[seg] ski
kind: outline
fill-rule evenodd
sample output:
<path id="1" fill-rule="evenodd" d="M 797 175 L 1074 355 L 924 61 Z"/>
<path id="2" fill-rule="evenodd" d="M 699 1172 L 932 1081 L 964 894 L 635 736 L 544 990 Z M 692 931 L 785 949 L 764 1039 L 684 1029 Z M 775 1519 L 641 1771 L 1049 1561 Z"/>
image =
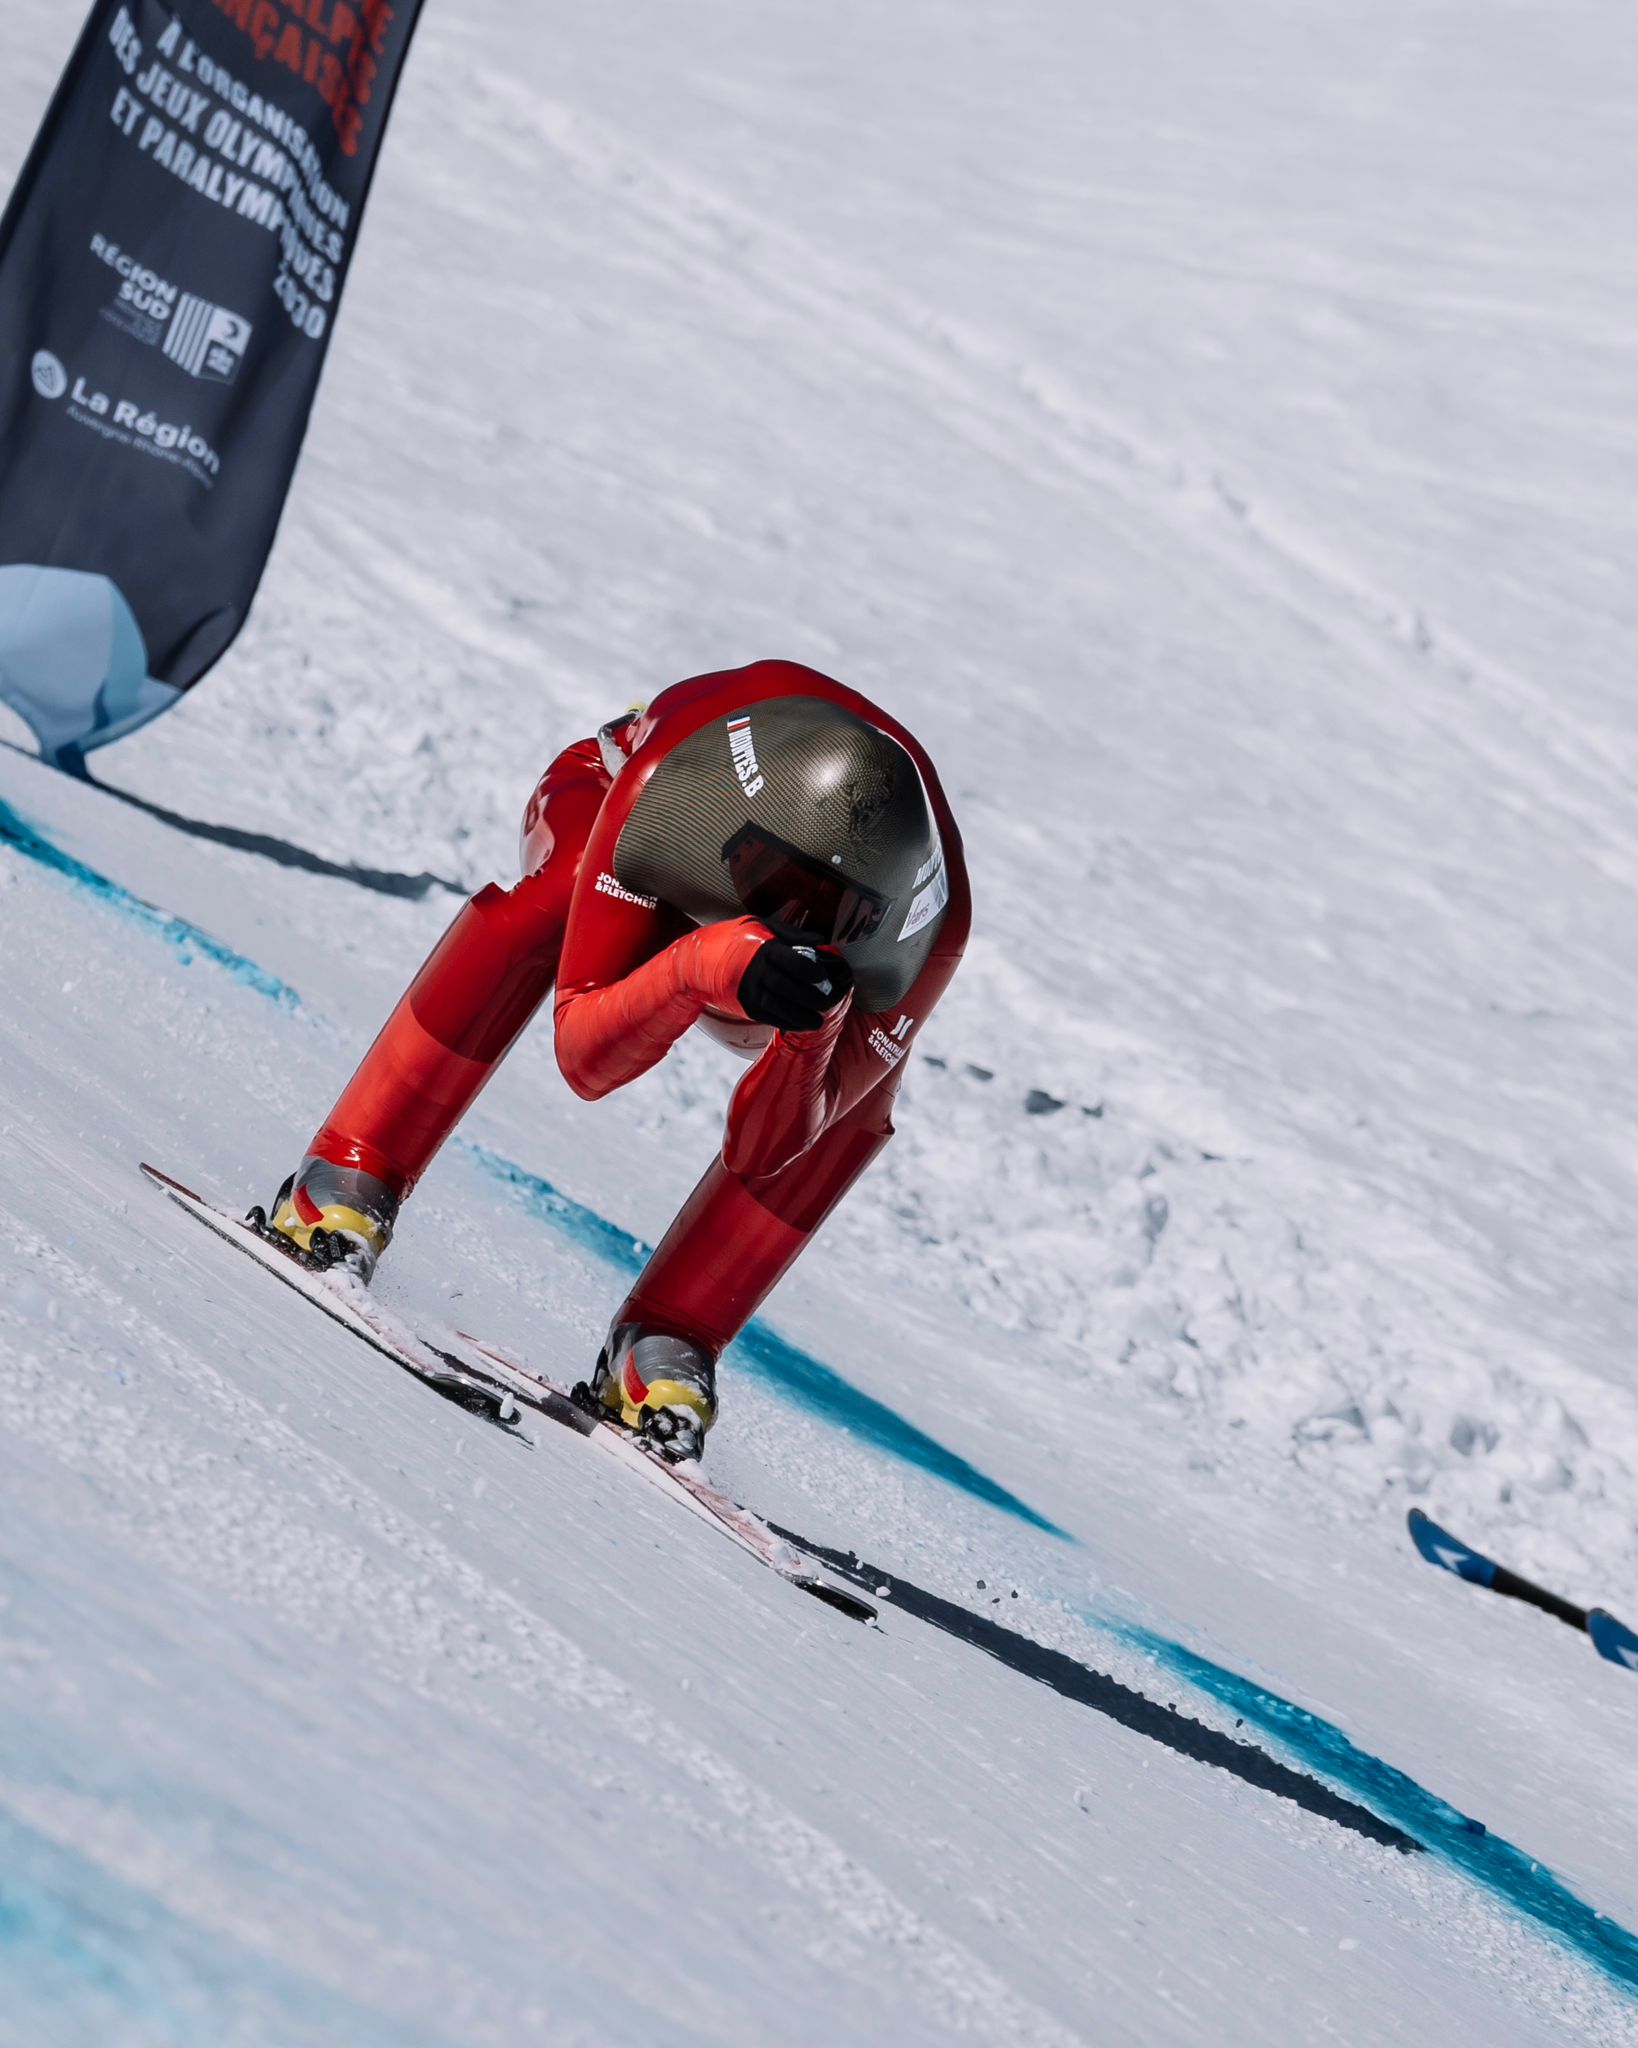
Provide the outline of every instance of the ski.
<path id="1" fill-rule="evenodd" d="M 798 1549 L 753 1512 L 709 1484 L 690 1466 L 672 1465 L 642 1443 L 634 1433 L 579 1406 L 565 1389 L 496 1347 L 464 1334 L 437 1341 L 407 1326 L 371 1298 L 361 1281 L 340 1267 L 317 1268 L 254 1221 L 234 1216 L 156 1166 L 142 1161 L 140 1171 L 177 1206 L 433 1392 L 528 1443 L 518 1424 L 525 1409 L 566 1429 L 663 1492 L 794 1586 L 855 1621 L 875 1622 L 877 1609 L 848 1589 L 814 1573 Z"/>
<path id="2" fill-rule="evenodd" d="M 708 1483 L 692 1464 L 669 1462 L 623 1425 L 586 1410 L 560 1386 L 501 1349 L 462 1331 L 458 1340 L 508 1376 L 520 1401 L 571 1430 L 635 1474 L 669 1492 L 694 1516 L 713 1524 L 778 1573 L 828 1605 L 861 1621 L 875 1621 L 876 1609 L 846 1589 L 812 1573 L 804 1566 L 799 1548 L 760 1517 Z"/>
<path id="3" fill-rule="evenodd" d="M 1407 1518 L 1410 1535 L 1419 1553 L 1430 1563 L 1462 1579 L 1541 1610 L 1589 1636 L 1601 1656 L 1623 1667 L 1638 1671 L 1638 1635 L 1602 1608 L 1584 1609 L 1495 1562 L 1437 1524 L 1418 1508 L 1411 1508 Z"/>
<path id="4" fill-rule="evenodd" d="M 519 1403 L 510 1392 L 463 1368 L 460 1362 L 399 1326 L 370 1301 L 361 1282 L 343 1270 L 320 1271 L 305 1264 L 296 1249 L 282 1250 L 247 1220 L 236 1218 L 155 1166 L 143 1161 L 139 1170 L 175 1204 L 389 1360 L 418 1379 L 436 1394 L 516 1434 Z"/>

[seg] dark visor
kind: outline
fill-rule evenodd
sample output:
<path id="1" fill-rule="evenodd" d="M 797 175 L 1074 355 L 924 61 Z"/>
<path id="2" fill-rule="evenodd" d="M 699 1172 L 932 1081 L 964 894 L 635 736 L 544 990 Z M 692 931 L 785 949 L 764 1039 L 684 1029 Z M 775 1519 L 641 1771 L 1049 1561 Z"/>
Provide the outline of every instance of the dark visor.
<path id="1" fill-rule="evenodd" d="M 750 914 L 771 925 L 801 932 L 822 944 L 844 946 L 868 939 L 879 929 L 889 910 L 888 900 L 851 882 L 841 873 L 749 823 L 723 847 L 722 857 L 739 900 Z"/>

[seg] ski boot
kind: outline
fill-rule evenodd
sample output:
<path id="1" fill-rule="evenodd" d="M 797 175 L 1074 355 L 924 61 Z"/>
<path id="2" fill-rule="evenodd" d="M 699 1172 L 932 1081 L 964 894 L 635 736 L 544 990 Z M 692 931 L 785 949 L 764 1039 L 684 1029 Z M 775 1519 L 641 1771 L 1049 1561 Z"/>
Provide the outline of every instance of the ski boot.
<path id="1" fill-rule="evenodd" d="M 253 1208 L 247 1219 L 261 1234 L 286 1240 L 303 1262 L 318 1271 L 343 1266 L 367 1284 L 391 1236 L 400 1198 L 386 1183 L 357 1168 L 338 1166 L 311 1154 L 280 1187 L 270 1219 L 265 1211 Z"/>
<path id="2" fill-rule="evenodd" d="M 672 1333 L 646 1331 L 634 1324 L 616 1324 L 600 1354 L 590 1385 L 582 1381 L 572 1392 L 581 1407 L 631 1429 L 670 1462 L 699 1459 L 716 1411 L 714 1357 L 699 1345 Z"/>

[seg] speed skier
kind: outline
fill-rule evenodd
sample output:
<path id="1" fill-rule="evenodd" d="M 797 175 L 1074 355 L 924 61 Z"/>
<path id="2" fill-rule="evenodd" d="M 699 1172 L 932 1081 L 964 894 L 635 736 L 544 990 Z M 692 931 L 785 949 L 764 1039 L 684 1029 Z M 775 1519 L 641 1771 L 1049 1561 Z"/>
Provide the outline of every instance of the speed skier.
<path id="1" fill-rule="evenodd" d="M 695 1024 L 753 1063 L 734 1090 L 721 1149 L 614 1316 L 588 1388 L 597 1405 L 673 1458 L 698 1457 L 716 1412 L 715 1362 L 887 1139 L 904 1057 L 960 962 L 971 904 L 959 837 L 930 759 L 909 732 L 858 693 L 801 664 L 771 660 L 682 682 L 560 754 L 543 775 L 522 819 L 520 882 L 480 889 L 435 947 L 277 1196 L 271 1225 L 312 1260 L 344 1259 L 367 1279 L 389 1241 L 401 1203 L 554 984 L 556 1059 L 575 1093 L 594 1100 L 646 1073 Z"/>

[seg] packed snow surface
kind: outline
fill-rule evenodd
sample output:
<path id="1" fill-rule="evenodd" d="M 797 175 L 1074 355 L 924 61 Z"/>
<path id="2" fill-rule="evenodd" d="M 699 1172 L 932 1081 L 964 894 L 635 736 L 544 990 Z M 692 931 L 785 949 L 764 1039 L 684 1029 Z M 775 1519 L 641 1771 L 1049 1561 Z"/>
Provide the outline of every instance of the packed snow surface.
<path id="1" fill-rule="evenodd" d="M 1153 7 L 719 0 L 597 9 L 428 0 L 292 504 L 250 629 L 186 706 L 94 764 L 129 803 L 0 753 L 0 2032 L 5 2048 L 594 2044 L 1638 2042 L 1637 1684 L 1557 1623 L 1430 1572 L 1403 1537 L 1412 1501 L 1513 1566 L 1637 1620 L 1638 706 L 1634 706 L 1638 17 L 1612 0 L 1165 0 Z M 1320 1778 L 1426 1845 L 1404 1855 L 884 1605 L 878 1631 L 825 1610 L 550 1429 L 529 1448 L 445 1407 L 190 1224 L 136 1176 L 144 1156 L 233 1204 L 267 1197 L 464 889 L 512 876 L 520 808 L 553 751 L 678 677 L 776 654 L 812 662 L 884 702 L 930 745 L 967 835 L 978 930 L 906 1081 L 897 1139 L 729 1362 L 710 1475 L 753 1507 Z M 565 1378 L 582 1371 L 638 1242 L 656 1238 L 710 1156 L 735 1068 L 701 1044 L 600 1106 L 571 1099 L 537 1028 L 415 1198 L 378 1288 L 398 1313 L 491 1336 Z M 0 182 L 14 173 L 78 24 L 56 0 L 11 0 L 0 35 Z M 367 891 L 326 866 L 444 877 L 418 896 Z"/>

